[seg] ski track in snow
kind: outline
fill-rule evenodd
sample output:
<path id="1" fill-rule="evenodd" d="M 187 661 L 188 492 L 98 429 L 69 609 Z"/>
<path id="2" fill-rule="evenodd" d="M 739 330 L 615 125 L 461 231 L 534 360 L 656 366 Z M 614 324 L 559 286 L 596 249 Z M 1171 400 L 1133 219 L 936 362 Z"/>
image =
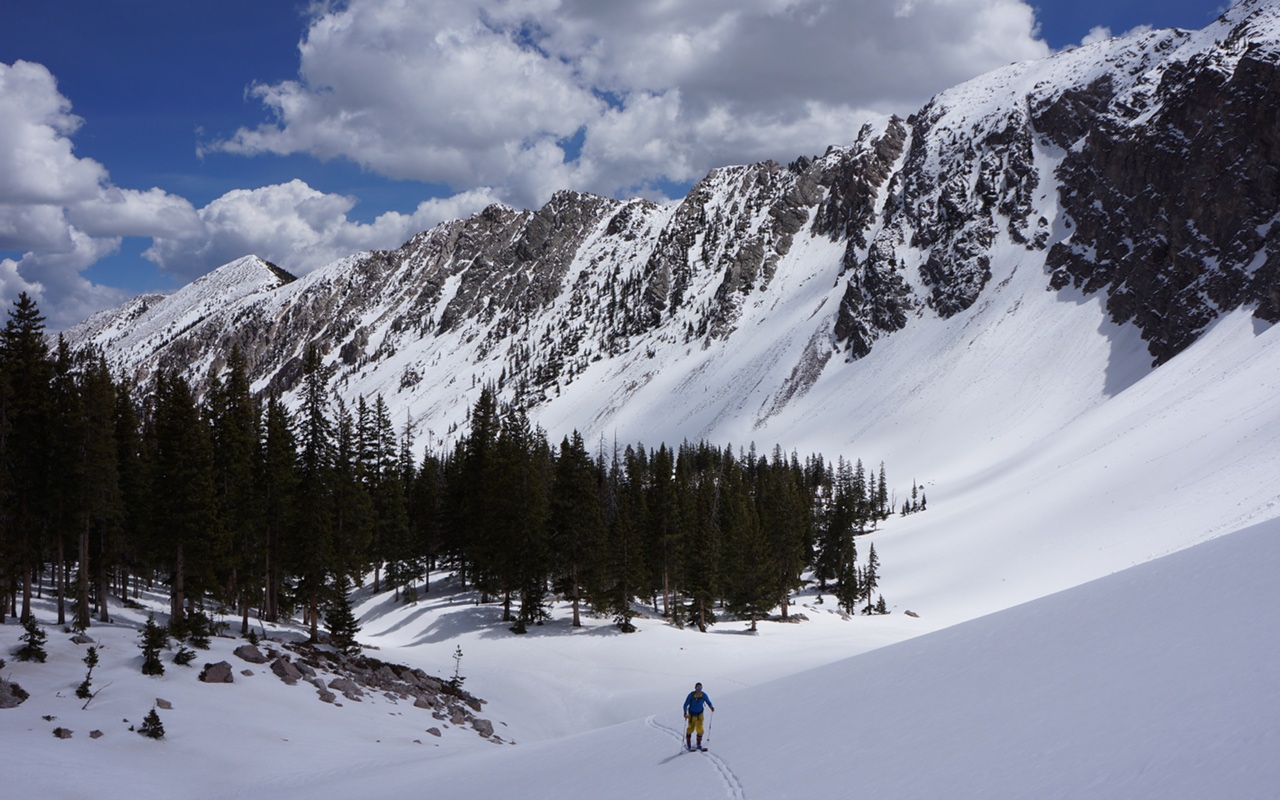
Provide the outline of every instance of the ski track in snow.
<path id="1" fill-rule="evenodd" d="M 715 766 L 725 784 L 729 796 L 735 800 L 746 800 L 745 790 L 739 778 L 722 758 L 707 750 L 703 755 Z M 657 722 L 655 716 L 649 716 L 646 720 L 646 724 L 653 729 L 666 733 L 683 746 L 683 739 L 679 731 L 670 727 Z"/>

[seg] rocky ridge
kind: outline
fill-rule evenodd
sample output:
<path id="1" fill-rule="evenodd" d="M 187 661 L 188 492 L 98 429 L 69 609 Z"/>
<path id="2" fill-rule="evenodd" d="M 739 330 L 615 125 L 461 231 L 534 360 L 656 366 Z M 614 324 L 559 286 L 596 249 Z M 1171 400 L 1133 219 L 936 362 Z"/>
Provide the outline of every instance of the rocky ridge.
<path id="1" fill-rule="evenodd" d="M 777 355 L 763 419 L 800 397 L 833 364 L 865 358 L 879 342 L 921 319 L 963 316 L 990 290 L 995 255 L 1042 274 L 1044 289 L 1103 294 L 1113 322 L 1138 327 L 1156 365 L 1186 349 L 1221 313 L 1247 307 L 1263 322 L 1280 321 L 1279 124 L 1280 6 L 1273 0 L 1246 0 L 1202 32 L 1157 31 L 1082 47 L 1038 62 L 1014 64 L 940 94 L 909 119 L 888 118 L 864 128 L 852 144 L 784 166 L 773 162 L 714 170 L 675 205 L 616 200 L 565 191 L 534 212 L 497 206 L 419 234 L 397 250 L 357 254 L 294 281 L 262 262 L 241 259 L 167 298 L 139 298 L 68 332 L 73 343 L 97 343 L 120 372 L 142 381 L 157 368 L 179 369 L 199 383 L 237 345 L 247 356 L 257 391 L 288 393 L 299 384 L 306 346 L 319 345 L 331 386 L 337 394 L 399 394 L 415 425 L 455 422 L 480 383 L 495 382 L 509 399 L 531 408 L 551 401 L 588 371 L 627 375 L 622 396 L 656 377 L 642 363 L 664 352 L 735 348 L 747 309 L 782 304 L 815 278 L 827 286 L 804 330 L 804 351 Z"/>

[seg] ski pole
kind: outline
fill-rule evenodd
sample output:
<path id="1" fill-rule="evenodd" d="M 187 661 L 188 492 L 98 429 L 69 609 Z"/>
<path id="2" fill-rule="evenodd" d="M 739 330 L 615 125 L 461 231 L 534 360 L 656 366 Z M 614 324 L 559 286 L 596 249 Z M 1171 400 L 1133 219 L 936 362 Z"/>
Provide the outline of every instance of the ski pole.
<path id="1" fill-rule="evenodd" d="M 705 739 L 708 745 L 710 742 L 710 735 L 712 723 L 714 719 L 714 709 L 710 709 L 710 713 L 707 718 L 706 731 Z"/>

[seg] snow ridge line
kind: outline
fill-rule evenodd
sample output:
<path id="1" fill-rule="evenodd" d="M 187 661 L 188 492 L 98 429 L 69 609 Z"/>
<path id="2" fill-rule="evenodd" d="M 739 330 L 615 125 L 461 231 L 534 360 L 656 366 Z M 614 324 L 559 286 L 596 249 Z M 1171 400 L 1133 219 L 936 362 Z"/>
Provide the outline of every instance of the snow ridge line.
<path id="1" fill-rule="evenodd" d="M 708 751 L 703 754 L 716 768 L 725 784 L 729 796 L 735 800 L 746 800 L 746 793 L 741 781 L 724 760 L 717 755 Z M 648 726 L 656 730 L 666 733 L 677 740 L 677 742 L 683 743 L 683 739 L 679 731 L 656 721 L 656 716 L 649 716 L 645 721 Z"/>

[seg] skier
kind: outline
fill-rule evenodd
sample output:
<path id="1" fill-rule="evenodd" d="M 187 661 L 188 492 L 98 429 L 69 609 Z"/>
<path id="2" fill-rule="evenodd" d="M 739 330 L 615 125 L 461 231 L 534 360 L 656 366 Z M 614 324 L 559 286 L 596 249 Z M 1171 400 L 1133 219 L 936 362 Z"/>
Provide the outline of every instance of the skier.
<path id="1" fill-rule="evenodd" d="M 704 705 L 714 713 L 714 706 L 710 699 L 702 690 L 702 684 L 698 682 L 691 693 L 687 697 L 683 705 L 684 716 L 687 721 L 685 745 L 688 750 L 706 750 L 702 745 L 704 731 L 703 720 L 703 709 Z M 697 736 L 696 747 L 692 741 L 692 735 L 696 730 Z"/>

